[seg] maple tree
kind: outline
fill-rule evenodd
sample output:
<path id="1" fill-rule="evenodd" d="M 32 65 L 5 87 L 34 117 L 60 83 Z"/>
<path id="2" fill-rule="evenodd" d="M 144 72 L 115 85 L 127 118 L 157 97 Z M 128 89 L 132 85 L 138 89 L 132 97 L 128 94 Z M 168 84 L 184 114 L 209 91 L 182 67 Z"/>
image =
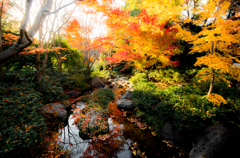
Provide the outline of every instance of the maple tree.
<path id="1" fill-rule="evenodd" d="M 66 27 L 64 27 L 65 33 L 63 36 L 66 38 L 73 48 L 76 48 L 82 52 L 84 56 L 85 60 L 85 64 L 87 68 L 88 74 L 92 73 L 90 71 L 96 59 L 98 58 L 101 51 L 101 45 L 99 45 L 97 44 L 98 40 L 97 39 L 93 40 L 90 37 L 94 26 L 90 25 L 94 23 L 88 24 L 79 22 L 77 19 L 74 19 L 70 21 Z"/>
<path id="2" fill-rule="evenodd" d="M 229 83 L 224 77 L 224 74 L 235 74 L 239 69 L 235 67 L 235 72 L 232 65 L 234 61 L 239 63 L 238 55 L 240 55 L 238 49 L 232 46 L 239 43 L 239 21 L 233 21 L 229 19 L 226 19 L 226 14 L 228 10 L 230 4 L 228 1 L 212 0 L 196 9 L 194 7 L 194 12 L 199 15 L 199 19 L 191 19 L 187 17 L 184 22 L 187 23 L 191 22 L 202 27 L 202 31 L 196 34 L 190 32 L 189 28 L 184 28 L 180 25 L 176 25 L 176 27 L 179 31 L 177 35 L 180 38 L 194 45 L 190 53 L 199 52 L 206 53 L 206 55 L 198 58 L 194 66 L 199 66 L 206 65 L 209 69 L 204 70 L 199 74 L 204 81 L 211 79 L 210 87 L 208 93 L 208 97 L 212 93 L 215 81 L 223 80 Z M 216 71 L 218 71 L 220 75 L 216 76 Z M 240 79 L 238 75 L 237 80 Z"/>
<path id="3" fill-rule="evenodd" d="M 173 28 L 171 22 L 179 15 L 181 10 L 181 6 L 174 1 L 141 1 L 133 0 L 131 1 L 125 3 L 127 3 L 124 9 L 114 7 L 103 10 L 108 16 L 107 22 L 107 26 L 109 30 L 109 39 L 112 39 L 112 42 L 115 47 L 114 50 L 117 53 L 112 54 L 112 57 L 106 59 L 113 63 L 119 63 L 122 61 L 128 61 L 133 63 L 138 69 L 148 68 L 155 64 L 160 63 L 160 67 L 171 66 L 175 66 L 178 64 L 177 61 L 172 61 L 171 58 L 174 54 L 179 53 L 177 47 L 175 36 L 177 30 Z"/>

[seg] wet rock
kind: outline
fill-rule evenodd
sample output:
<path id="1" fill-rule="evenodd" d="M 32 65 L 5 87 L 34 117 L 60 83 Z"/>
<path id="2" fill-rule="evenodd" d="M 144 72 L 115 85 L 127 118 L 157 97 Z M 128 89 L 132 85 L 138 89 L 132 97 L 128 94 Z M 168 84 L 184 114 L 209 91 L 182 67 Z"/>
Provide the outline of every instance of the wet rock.
<path id="1" fill-rule="evenodd" d="M 136 106 L 134 106 L 134 101 L 126 99 L 121 99 L 119 100 L 118 100 L 116 104 L 117 104 L 118 108 L 126 110 L 132 109 Z"/>
<path id="2" fill-rule="evenodd" d="M 132 93 L 128 91 L 129 92 L 127 92 L 119 99 L 131 99 L 132 97 Z"/>
<path id="3" fill-rule="evenodd" d="M 216 125 L 213 125 L 205 129 L 205 134 L 199 137 L 197 144 L 194 144 L 192 149 L 190 152 L 189 157 L 192 158 L 205 158 L 203 157 L 212 158 L 217 158 L 221 157 L 227 152 L 224 150 L 226 147 L 226 142 L 228 135 L 228 130 L 220 124 L 216 123 Z"/>
<path id="4" fill-rule="evenodd" d="M 94 88 L 98 88 L 103 87 L 105 86 L 104 82 L 98 77 L 94 77 L 91 82 L 91 86 Z"/>
<path id="5" fill-rule="evenodd" d="M 53 116 L 57 116 L 55 117 L 62 121 L 66 121 L 68 113 L 67 112 L 65 109 L 64 105 L 57 103 L 53 103 L 51 104 L 47 104 L 43 106 L 43 108 L 44 112 Z"/>

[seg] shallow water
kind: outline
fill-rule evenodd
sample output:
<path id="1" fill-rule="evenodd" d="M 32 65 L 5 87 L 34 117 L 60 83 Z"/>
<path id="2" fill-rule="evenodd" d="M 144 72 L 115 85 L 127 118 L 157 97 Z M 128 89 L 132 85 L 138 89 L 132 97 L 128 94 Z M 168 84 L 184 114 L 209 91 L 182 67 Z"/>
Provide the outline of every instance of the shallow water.
<path id="1" fill-rule="evenodd" d="M 73 125 L 75 118 L 71 118 L 71 117 L 75 112 L 72 114 L 71 114 L 68 120 L 68 125 L 66 126 L 61 130 L 60 129 L 61 135 L 60 133 L 61 140 L 59 143 L 62 145 L 64 145 L 64 149 L 71 149 L 71 157 L 74 158 L 78 158 L 83 156 L 83 152 L 89 147 L 89 143 L 93 140 L 84 140 L 80 137 L 79 136 L 79 130 L 77 126 L 75 125 Z M 129 150 L 129 144 L 133 143 L 132 142 L 130 139 L 126 140 L 123 146 L 124 150 L 121 152 L 117 153 L 117 151 L 116 150 L 117 156 L 119 158 L 131 158 L 132 152 L 133 151 Z M 108 118 L 109 125 L 109 129 L 114 131 L 114 127 L 122 127 L 125 125 L 121 124 L 114 124 L 112 118 Z M 85 105 L 83 103 L 79 103 L 79 104 L 80 110 L 84 108 Z M 120 138 L 119 138 L 117 139 L 122 139 Z"/>
<path id="2" fill-rule="evenodd" d="M 71 158 L 87 157 L 118 158 L 132 158 L 136 157 L 134 154 L 144 155 L 149 158 L 166 157 L 176 158 L 177 157 L 188 157 L 188 153 L 178 148 L 174 147 L 170 147 L 168 143 L 167 145 L 164 140 L 157 136 L 153 136 L 150 129 L 140 129 L 136 124 L 131 122 L 126 119 L 131 116 L 123 117 L 121 111 L 117 110 L 116 105 L 113 105 L 112 109 L 115 109 L 109 111 L 109 116 L 108 120 L 110 132 L 110 138 L 104 141 L 92 140 L 84 140 L 79 137 L 79 130 L 77 126 L 73 125 L 75 118 L 70 117 L 77 111 L 73 111 L 68 120 L 68 125 L 63 128 L 60 132 L 61 139 L 60 144 L 64 145 L 64 149 L 71 149 Z M 76 106 L 80 108 L 80 110 L 84 108 L 84 103 L 78 102 Z"/>

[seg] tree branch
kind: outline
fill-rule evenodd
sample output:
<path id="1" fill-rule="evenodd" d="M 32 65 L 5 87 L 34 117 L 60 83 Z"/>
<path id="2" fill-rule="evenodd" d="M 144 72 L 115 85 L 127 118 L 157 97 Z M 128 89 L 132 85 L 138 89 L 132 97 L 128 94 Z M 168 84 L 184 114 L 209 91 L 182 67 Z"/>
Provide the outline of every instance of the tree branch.
<path id="1" fill-rule="evenodd" d="M 45 12 L 45 16 L 48 15 L 54 14 L 55 13 L 68 6 L 78 1 L 84 1 L 82 0 L 74 0 L 74 1 L 67 4 L 63 6 L 52 12 L 47 13 L 47 15 Z"/>

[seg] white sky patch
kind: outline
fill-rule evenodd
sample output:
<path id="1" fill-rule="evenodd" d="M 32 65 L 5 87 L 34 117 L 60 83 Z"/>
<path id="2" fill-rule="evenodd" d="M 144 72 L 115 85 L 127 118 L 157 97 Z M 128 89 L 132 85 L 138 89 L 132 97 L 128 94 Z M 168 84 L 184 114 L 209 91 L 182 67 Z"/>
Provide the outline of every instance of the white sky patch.
<path id="1" fill-rule="evenodd" d="M 103 17 L 101 13 L 97 14 L 94 18 L 93 15 L 90 15 L 82 12 L 80 7 L 77 7 L 72 17 L 74 17 L 80 21 L 88 21 L 89 25 L 91 25 L 93 26 L 93 30 L 91 35 L 91 39 L 92 38 L 103 36 L 107 34 L 107 28 L 105 24 L 104 23 L 106 19 L 106 17 Z M 12 15 L 14 15 L 9 19 L 13 19 L 19 21 L 21 21 L 22 20 L 25 7 L 25 0 L 15 0 L 14 2 L 20 6 L 20 8 L 24 8 L 23 9 L 21 12 L 19 9 L 14 9 L 14 11 L 12 11 Z M 29 23 L 32 25 L 35 19 L 36 14 L 37 14 L 40 9 L 40 4 L 38 0 L 34 0 L 31 9 L 31 13 Z M 61 14 L 65 13 L 71 10 L 75 7 L 75 4 L 73 4 L 59 11 L 60 16 L 61 18 Z M 117 7 L 124 6 L 125 2 L 125 0 L 116 0 L 116 2 L 115 6 Z M 47 29 L 46 23 L 44 26 L 43 32 L 49 31 L 49 27 L 50 27 L 49 25 Z M 38 31 L 34 37 L 35 38 L 39 39 L 39 33 Z M 68 1 L 64 0 L 63 4 L 62 5 L 69 3 L 71 1 Z M 53 15 L 49 15 L 51 16 L 45 18 L 53 19 Z M 87 20 L 87 18 L 93 19 L 97 19 L 93 22 L 92 20 Z M 46 38 L 50 37 L 49 36 L 47 32 Z M 53 9 L 55 7 L 52 7 L 52 11 Z M 20 28 L 20 23 L 19 26 Z"/>

